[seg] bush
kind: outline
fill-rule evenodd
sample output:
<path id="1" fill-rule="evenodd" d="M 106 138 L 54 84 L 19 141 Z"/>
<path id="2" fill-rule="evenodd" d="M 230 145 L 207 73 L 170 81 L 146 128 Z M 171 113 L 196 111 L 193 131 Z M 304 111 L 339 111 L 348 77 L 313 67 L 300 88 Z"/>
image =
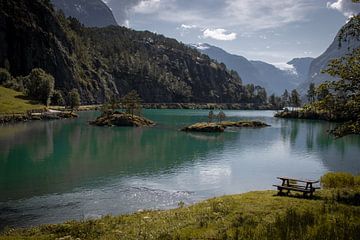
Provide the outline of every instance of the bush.
<path id="1" fill-rule="evenodd" d="M 24 86 L 25 84 L 25 90 L 28 97 L 34 100 L 36 100 L 44 104 L 44 105 L 48 105 L 50 100 L 50 97 L 53 91 L 54 87 L 54 80 L 53 76 L 47 73 L 43 70 L 39 68 L 34 68 L 31 72 L 25 79 Z"/>
<path id="2" fill-rule="evenodd" d="M 77 89 L 73 89 L 69 94 L 69 105 L 72 110 L 73 110 L 79 107 L 80 105 L 80 96 Z"/>
<path id="3" fill-rule="evenodd" d="M 52 94 L 51 101 L 51 103 L 52 105 L 61 106 L 65 104 L 64 98 L 63 97 L 61 91 L 57 90 Z"/>
<path id="4" fill-rule="evenodd" d="M 340 188 L 353 187 L 357 184 L 359 187 L 360 185 L 360 176 L 358 176 L 354 177 L 352 174 L 343 172 L 335 172 L 337 173 L 329 172 L 331 173 L 327 173 L 321 177 L 321 183 L 324 188 Z"/>
<path id="5" fill-rule="evenodd" d="M 12 76 L 11 75 L 8 71 L 8 70 L 1 68 L 0 69 L 0 85 L 2 85 L 7 82 L 10 82 L 12 80 Z"/>

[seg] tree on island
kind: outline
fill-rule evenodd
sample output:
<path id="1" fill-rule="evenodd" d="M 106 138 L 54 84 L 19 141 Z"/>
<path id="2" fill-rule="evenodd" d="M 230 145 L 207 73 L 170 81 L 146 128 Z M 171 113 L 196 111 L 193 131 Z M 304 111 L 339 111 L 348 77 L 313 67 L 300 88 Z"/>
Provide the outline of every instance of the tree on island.
<path id="1" fill-rule="evenodd" d="M 77 89 L 73 89 L 69 94 L 69 104 L 71 111 L 72 112 L 80 106 L 80 96 Z"/>
<path id="2" fill-rule="evenodd" d="M 224 119 L 225 121 L 226 116 L 225 113 L 221 110 L 218 115 L 217 118 L 218 116 L 218 121 L 221 123 Z"/>
<path id="3" fill-rule="evenodd" d="M 142 100 L 138 93 L 134 90 L 131 91 L 123 97 L 121 99 L 121 105 L 127 114 L 131 114 L 132 116 L 136 115 L 140 115 L 142 106 L 141 107 Z"/>
<path id="4" fill-rule="evenodd" d="M 309 88 L 307 92 L 307 98 L 309 102 L 309 103 L 313 103 L 315 101 L 316 97 L 316 88 L 314 83 L 311 83 L 309 86 Z"/>
<path id="5" fill-rule="evenodd" d="M 24 78 L 23 82 L 24 80 L 25 91 L 27 95 L 30 99 L 36 100 L 47 106 L 50 102 L 50 98 L 54 89 L 54 77 L 51 75 L 45 72 L 43 69 L 39 68 L 34 68 L 28 76 Z"/>
<path id="6" fill-rule="evenodd" d="M 290 103 L 292 107 L 300 107 L 301 105 L 301 99 L 300 95 L 295 88 L 294 90 L 292 90 L 290 98 Z"/>
<path id="7" fill-rule="evenodd" d="M 283 106 L 286 107 L 289 105 L 289 94 L 287 89 L 285 89 L 285 90 L 282 96 L 281 95 Z"/>
<path id="8" fill-rule="evenodd" d="M 112 95 L 111 95 L 109 100 L 108 102 L 109 110 L 110 108 L 112 112 L 113 112 L 120 107 L 119 100 L 118 96 L 114 94 Z"/>
<path id="9" fill-rule="evenodd" d="M 209 111 L 208 117 L 208 121 L 210 124 L 213 120 L 215 116 L 213 111 L 211 111 L 213 110 Z"/>

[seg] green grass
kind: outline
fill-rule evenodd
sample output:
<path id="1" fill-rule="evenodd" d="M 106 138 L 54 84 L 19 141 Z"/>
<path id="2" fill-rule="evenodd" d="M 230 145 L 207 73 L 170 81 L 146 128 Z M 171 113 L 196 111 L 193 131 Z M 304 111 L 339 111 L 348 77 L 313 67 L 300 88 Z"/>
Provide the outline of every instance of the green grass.
<path id="1" fill-rule="evenodd" d="M 31 101 L 26 99 L 23 93 L 10 89 L 0 86 L 0 114 L 22 114 L 29 110 L 38 109 L 44 108 L 45 106 L 40 104 L 34 103 Z"/>
<path id="2" fill-rule="evenodd" d="M 336 202 L 329 191 L 320 191 L 315 199 L 306 199 L 295 197 L 284 197 L 276 196 L 276 191 L 260 191 L 237 195 L 225 196 L 204 201 L 194 205 L 165 211 L 150 211 L 113 217 L 109 215 L 98 220 L 78 221 L 73 221 L 61 224 L 45 225 L 29 229 L 8 229 L 1 235 L 0 239 L 54 239 L 64 237 L 68 239 L 193 239 L 356 239 L 360 234 L 360 207 Z"/>

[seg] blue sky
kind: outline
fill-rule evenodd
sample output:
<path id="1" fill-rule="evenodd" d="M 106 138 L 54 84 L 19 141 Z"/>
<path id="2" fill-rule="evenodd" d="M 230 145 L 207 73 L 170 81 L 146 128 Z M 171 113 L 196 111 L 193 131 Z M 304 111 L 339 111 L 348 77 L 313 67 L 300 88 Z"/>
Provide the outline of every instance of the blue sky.
<path id="1" fill-rule="evenodd" d="M 195 43 L 206 42 L 220 47 L 231 53 L 241 55 L 252 60 L 262 60 L 280 66 L 295 57 L 317 57 L 330 45 L 341 26 L 345 24 L 349 16 L 360 12 L 360 4 L 355 4 L 348 0 L 220 0 L 104 0 L 112 10 L 119 24 L 138 30 L 148 30 L 174 38 L 185 43 Z"/>

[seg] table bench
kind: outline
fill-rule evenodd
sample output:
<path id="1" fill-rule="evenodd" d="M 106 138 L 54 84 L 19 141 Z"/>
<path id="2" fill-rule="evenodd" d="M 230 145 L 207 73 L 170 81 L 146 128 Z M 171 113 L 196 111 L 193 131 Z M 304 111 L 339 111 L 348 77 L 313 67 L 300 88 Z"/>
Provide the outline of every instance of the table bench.
<path id="1" fill-rule="evenodd" d="M 278 188 L 278 195 L 284 195 L 283 190 L 287 192 L 284 194 L 288 195 L 291 191 L 295 191 L 302 192 L 305 198 L 308 194 L 311 198 L 312 197 L 315 190 L 320 188 L 321 187 L 314 186 L 312 185 L 320 182 L 317 180 L 303 180 L 286 177 L 278 177 L 276 178 L 282 180 L 282 184 L 280 185 L 272 185 Z"/>

